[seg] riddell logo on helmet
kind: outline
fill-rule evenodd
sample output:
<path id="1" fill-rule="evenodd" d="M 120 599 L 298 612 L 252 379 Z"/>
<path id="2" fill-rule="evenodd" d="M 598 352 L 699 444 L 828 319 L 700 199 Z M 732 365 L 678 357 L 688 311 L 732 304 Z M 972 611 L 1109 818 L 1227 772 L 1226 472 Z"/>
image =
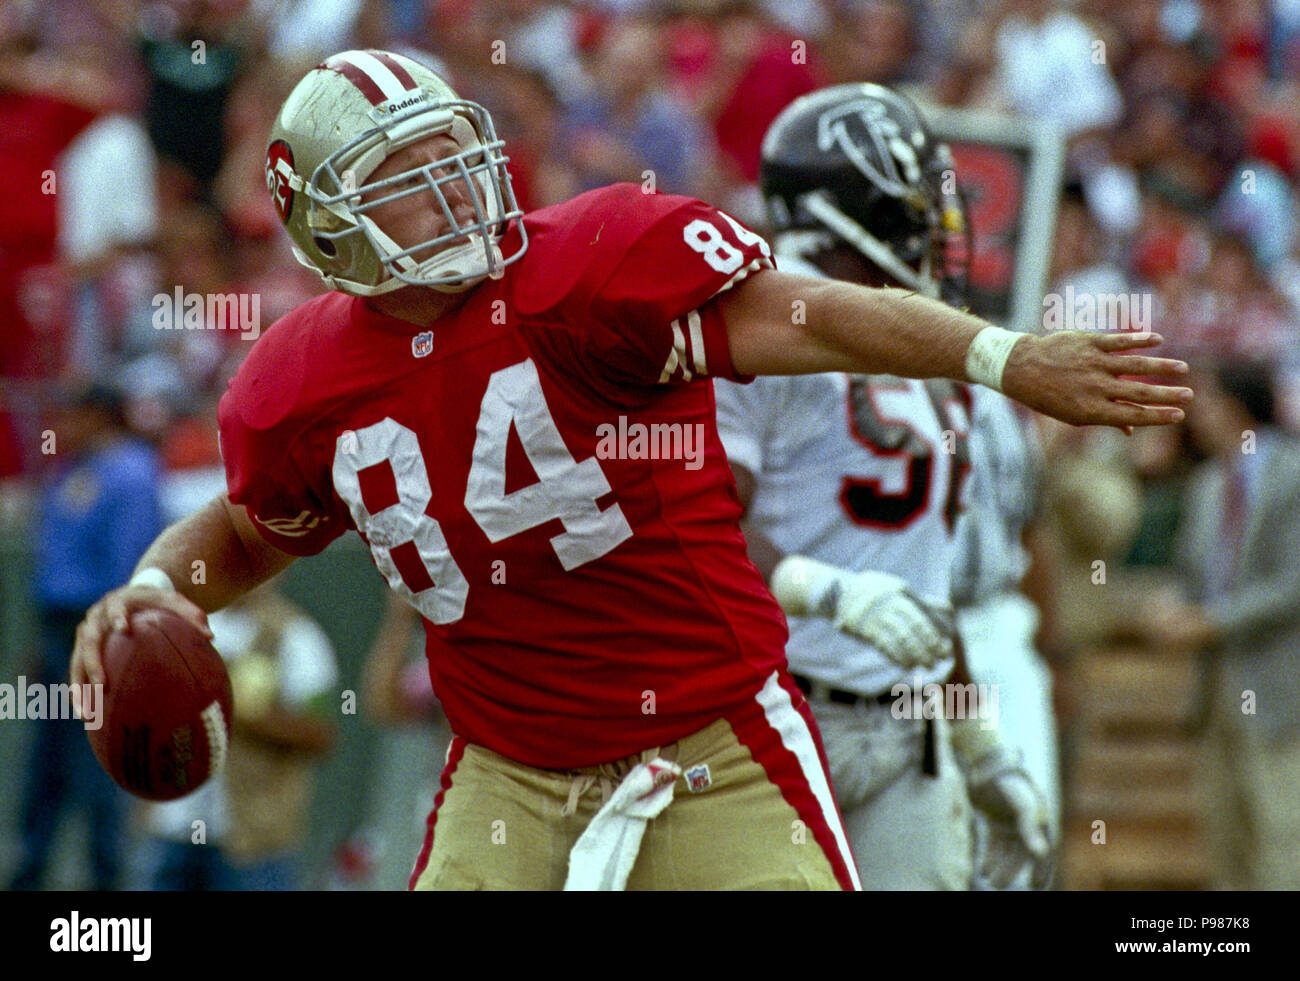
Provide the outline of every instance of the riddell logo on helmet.
<path id="1" fill-rule="evenodd" d="M 417 91 L 404 99 L 391 101 L 375 107 L 374 112 L 378 114 L 390 114 L 412 106 L 423 104 L 429 101 L 428 93 L 421 91 Z"/>

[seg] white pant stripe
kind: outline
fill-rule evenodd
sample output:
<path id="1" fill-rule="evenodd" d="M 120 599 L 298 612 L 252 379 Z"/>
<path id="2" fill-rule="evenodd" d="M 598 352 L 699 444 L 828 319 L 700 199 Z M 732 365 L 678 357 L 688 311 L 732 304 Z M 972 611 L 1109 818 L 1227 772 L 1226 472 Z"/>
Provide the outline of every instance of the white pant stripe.
<path id="1" fill-rule="evenodd" d="M 862 890 L 856 865 L 811 733 L 803 716 L 794 708 L 789 693 L 779 684 L 777 672 L 773 672 L 756 697 L 769 724 L 778 733 L 784 747 L 796 757 L 821 808 L 825 822 L 832 832 L 842 860 L 849 872 L 854 889 Z"/>

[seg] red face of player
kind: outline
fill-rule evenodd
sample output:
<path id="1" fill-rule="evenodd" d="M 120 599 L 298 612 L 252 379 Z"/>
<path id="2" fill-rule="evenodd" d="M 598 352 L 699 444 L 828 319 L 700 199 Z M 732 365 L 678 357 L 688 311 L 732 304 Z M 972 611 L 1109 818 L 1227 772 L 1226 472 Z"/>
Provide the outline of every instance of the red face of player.
<path id="1" fill-rule="evenodd" d="M 421 242 L 430 241 L 451 231 L 451 227 L 435 193 L 421 173 L 414 173 L 406 182 L 361 195 L 363 203 L 391 195 L 408 187 L 417 189 L 402 197 L 377 205 L 365 213 L 402 248 L 409 248 Z M 461 151 L 459 145 L 449 135 L 437 135 L 407 146 L 391 154 L 368 178 L 367 185 L 443 160 Z M 459 226 L 463 228 L 475 220 L 472 197 L 463 180 L 457 179 L 440 184 L 446 203 Z M 443 246 L 414 253 L 414 257 L 418 262 L 460 243 L 452 241 Z M 436 179 L 454 171 L 449 167 L 432 171 Z"/>

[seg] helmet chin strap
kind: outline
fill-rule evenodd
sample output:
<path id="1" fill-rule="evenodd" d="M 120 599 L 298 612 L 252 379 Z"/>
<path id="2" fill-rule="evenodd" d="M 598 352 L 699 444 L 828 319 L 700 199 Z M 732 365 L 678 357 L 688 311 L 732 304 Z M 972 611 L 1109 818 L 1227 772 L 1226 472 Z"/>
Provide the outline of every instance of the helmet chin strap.
<path id="1" fill-rule="evenodd" d="M 323 271 L 295 245 L 292 249 L 297 262 L 317 273 L 329 288 L 360 296 L 382 295 L 412 285 L 423 285 L 443 293 L 459 293 L 477 285 L 488 278 L 499 279 L 504 276 L 504 258 L 497 243 L 491 240 L 485 249 L 483 237 L 479 232 L 468 233 L 466 243 L 444 250 L 420 263 L 408 256 L 394 259 L 403 249 L 368 217 L 361 214 L 355 219 L 365 226 L 381 254 L 392 265 L 400 265 L 403 273 L 413 278 L 458 272 L 457 264 L 462 263 L 469 267 L 464 278 L 451 283 L 410 283 L 389 272 L 389 276 L 377 284 L 366 284 L 332 275 Z"/>
<path id="2" fill-rule="evenodd" d="M 799 204 L 827 228 L 846 241 L 882 270 L 910 289 L 927 296 L 939 297 L 938 285 L 929 274 L 928 259 L 924 262 L 921 272 L 914 270 L 896 257 L 889 247 L 865 230 L 861 225 L 847 216 L 833 205 L 824 191 L 815 191 L 801 197 Z"/>
<path id="3" fill-rule="evenodd" d="M 480 232 L 470 232 L 466 243 L 447 249 L 419 263 L 409 256 L 392 258 L 404 250 L 366 215 L 357 218 L 366 228 L 386 257 L 404 273 L 413 279 L 464 272 L 463 279 L 449 283 L 409 283 L 394 274 L 381 285 L 396 284 L 393 289 L 406 285 L 424 285 L 444 293 L 457 293 L 477 285 L 489 276 L 500 279 L 504 274 L 502 253 L 496 243 L 490 240 L 486 242 Z"/>
<path id="4" fill-rule="evenodd" d="M 356 296 L 375 296 L 385 294 L 407 285 L 394 278 L 387 279 L 376 285 L 365 284 L 335 276 L 322 271 L 312 260 L 296 246 L 292 246 L 294 256 L 300 264 L 316 273 L 328 288 L 338 290 Z"/>

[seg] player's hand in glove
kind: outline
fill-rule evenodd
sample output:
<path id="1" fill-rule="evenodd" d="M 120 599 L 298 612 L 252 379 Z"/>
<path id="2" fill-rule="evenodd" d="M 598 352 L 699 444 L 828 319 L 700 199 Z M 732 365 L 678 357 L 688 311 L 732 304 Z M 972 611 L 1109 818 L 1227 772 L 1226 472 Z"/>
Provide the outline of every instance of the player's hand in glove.
<path id="1" fill-rule="evenodd" d="M 906 581 L 894 575 L 870 571 L 855 573 L 801 556 L 788 556 L 772 572 L 772 594 L 788 615 L 825 616 L 841 631 L 866 641 L 902 668 L 930 667 L 952 655 L 953 618 L 950 608 L 927 603 L 908 589 Z"/>
<path id="2" fill-rule="evenodd" d="M 1033 889 L 1045 889 L 1050 881 L 1052 866 L 1051 824 L 1045 800 L 1023 767 L 1020 754 L 1004 743 L 995 729 L 982 729 L 979 719 L 953 719 L 953 747 L 967 776 L 968 793 L 975 811 L 974 826 L 975 888 L 1002 890 L 1026 884 Z"/>

